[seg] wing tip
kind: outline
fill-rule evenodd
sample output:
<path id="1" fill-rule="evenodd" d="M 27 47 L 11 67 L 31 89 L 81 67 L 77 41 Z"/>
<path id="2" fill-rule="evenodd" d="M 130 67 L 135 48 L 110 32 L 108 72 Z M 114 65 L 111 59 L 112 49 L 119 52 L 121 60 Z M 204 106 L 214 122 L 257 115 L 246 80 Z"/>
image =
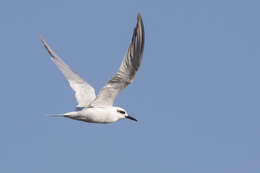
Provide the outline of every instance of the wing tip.
<path id="1" fill-rule="evenodd" d="M 141 13 L 139 11 L 137 14 L 137 18 L 140 19 L 141 19 Z"/>
<path id="2" fill-rule="evenodd" d="M 46 41 L 45 40 L 42 35 L 40 35 L 40 39 L 42 43 L 44 46 L 45 47 L 49 47 Z"/>
<path id="3" fill-rule="evenodd" d="M 40 34 L 40 39 L 44 47 L 45 47 L 48 51 L 49 47 L 47 43 Z"/>
<path id="4" fill-rule="evenodd" d="M 137 37 L 140 37 L 141 43 L 141 53 L 143 52 L 144 44 L 145 34 L 144 27 L 142 19 L 140 12 L 138 12 L 137 17 L 137 23 L 136 27 L 134 31 L 135 34 L 139 36 Z"/>
<path id="5" fill-rule="evenodd" d="M 42 35 L 40 35 L 40 39 L 44 46 L 46 43 L 47 42 L 43 39 Z"/>
<path id="6" fill-rule="evenodd" d="M 142 19 L 140 11 L 139 13 L 138 11 L 137 18 L 138 23 L 142 23 Z"/>
<path id="7" fill-rule="evenodd" d="M 137 17 L 137 24 L 136 28 L 140 27 L 142 32 L 144 32 L 144 28 L 142 18 L 140 12 L 138 12 Z"/>
<path id="8" fill-rule="evenodd" d="M 50 47 L 47 43 L 40 34 L 40 39 L 44 47 L 48 52 L 51 56 L 53 60 L 54 59 L 55 59 L 57 55 L 55 53 Z"/>

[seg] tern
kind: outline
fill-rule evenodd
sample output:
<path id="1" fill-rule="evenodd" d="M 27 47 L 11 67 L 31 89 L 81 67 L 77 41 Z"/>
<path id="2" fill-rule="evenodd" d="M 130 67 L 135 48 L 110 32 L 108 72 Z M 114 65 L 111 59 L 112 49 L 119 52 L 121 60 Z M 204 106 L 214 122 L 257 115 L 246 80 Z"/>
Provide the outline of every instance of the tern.
<path id="1" fill-rule="evenodd" d="M 120 92 L 122 90 L 132 82 L 141 64 L 144 46 L 144 28 L 141 16 L 138 12 L 137 19 L 137 23 L 134 29 L 132 39 L 128 49 L 124 57 L 119 69 L 115 74 L 106 84 L 99 92 L 96 97 L 94 88 L 90 85 L 77 74 L 71 70 L 71 68 L 64 62 L 56 54 L 50 47 L 45 40 L 41 36 L 41 41 L 46 49 L 50 55 L 52 60 L 68 81 L 71 87 L 75 93 L 75 97 L 78 103 L 74 111 L 61 114 L 55 114 L 50 116 L 57 116 L 64 117 L 91 123 L 112 123 L 125 118 L 132 120 L 137 121 L 134 117 L 130 116 L 122 107 L 113 106 L 115 98 Z"/>

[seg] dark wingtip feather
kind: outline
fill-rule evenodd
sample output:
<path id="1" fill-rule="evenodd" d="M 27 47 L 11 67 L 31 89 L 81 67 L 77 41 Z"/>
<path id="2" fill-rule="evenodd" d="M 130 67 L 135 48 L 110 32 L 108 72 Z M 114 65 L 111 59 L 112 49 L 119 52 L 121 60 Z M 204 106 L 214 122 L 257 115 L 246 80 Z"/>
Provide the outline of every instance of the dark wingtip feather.
<path id="1" fill-rule="evenodd" d="M 140 50 L 141 56 L 142 56 L 144 45 L 144 38 L 145 40 L 144 35 L 145 35 L 144 31 L 144 27 L 141 15 L 139 12 L 137 15 L 137 24 L 135 28 L 134 35 L 139 35 L 137 36 L 141 38 L 138 39 L 141 39 L 141 52 Z"/>
<path id="2" fill-rule="evenodd" d="M 56 55 L 52 49 L 51 49 L 47 43 L 43 38 L 44 37 L 40 36 L 40 39 L 43 45 L 50 55 L 51 57 L 55 59 L 57 55 Z"/>
<path id="3" fill-rule="evenodd" d="M 139 20 L 141 20 L 141 15 L 138 11 L 137 18 Z"/>
<path id="4" fill-rule="evenodd" d="M 143 27 L 143 23 L 142 18 L 140 13 L 138 13 L 137 16 L 137 25 L 141 25 L 142 29 Z"/>

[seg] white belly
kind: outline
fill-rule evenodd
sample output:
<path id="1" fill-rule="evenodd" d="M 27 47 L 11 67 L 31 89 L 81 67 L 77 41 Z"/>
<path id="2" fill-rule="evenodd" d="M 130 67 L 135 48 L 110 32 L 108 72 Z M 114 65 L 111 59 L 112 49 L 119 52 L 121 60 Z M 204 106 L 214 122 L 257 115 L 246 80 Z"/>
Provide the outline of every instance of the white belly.
<path id="1" fill-rule="evenodd" d="M 78 113 L 80 113 L 80 115 L 77 119 L 75 116 L 75 120 L 76 119 L 88 122 L 99 123 L 111 123 L 116 121 L 120 119 L 122 119 L 121 118 L 117 116 L 117 115 L 114 111 L 114 109 L 110 109 L 109 107 L 105 108 L 90 108 L 84 109 Z"/>

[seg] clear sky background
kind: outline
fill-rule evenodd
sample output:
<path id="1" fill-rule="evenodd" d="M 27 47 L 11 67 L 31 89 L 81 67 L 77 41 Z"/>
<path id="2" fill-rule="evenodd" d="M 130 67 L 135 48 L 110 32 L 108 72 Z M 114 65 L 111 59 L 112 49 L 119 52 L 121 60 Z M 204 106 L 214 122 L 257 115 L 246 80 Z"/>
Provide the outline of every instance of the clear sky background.
<path id="1" fill-rule="evenodd" d="M 216 1 L 196 0 L 155 1 L 149 0 L 70 1 L 0 0 L 0 69 L 1 85 L 0 96 L 1 110 L 0 133 L 0 172 L 17 173 L 75 172 L 79 173 L 92 172 L 120 172 L 129 173 L 136 172 L 217 173 L 246 173 L 260 173 L 260 108 L 260 81 L 260 19 L 259 1 L 223 0 Z M 138 124 L 128 120 L 123 120 L 107 125 L 86 123 L 63 118 L 47 118 L 45 114 L 73 111 L 76 104 L 72 91 L 65 79 L 55 66 L 40 42 L 40 35 L 42 35 L 59 56 L 92 85 L 97 93 L 117 70 L 129 45 L 138 12 L 142 14 L 146 35 L 143 62 L 133 84 L 129 86 L 118 96 L 115 104 L 122 107 L 139 120 Z"/>

